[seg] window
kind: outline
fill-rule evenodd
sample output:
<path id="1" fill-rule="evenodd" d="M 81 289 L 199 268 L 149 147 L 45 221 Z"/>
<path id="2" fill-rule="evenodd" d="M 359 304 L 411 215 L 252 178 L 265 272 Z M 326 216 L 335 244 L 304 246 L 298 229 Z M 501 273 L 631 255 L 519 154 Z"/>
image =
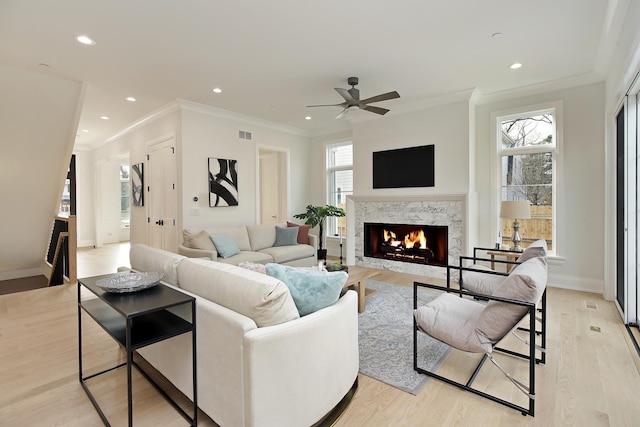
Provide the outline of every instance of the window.
<path id="1" fill-rule="evenodd" d="M 346 143 L 334 144 L 327 147 L 327 187 L 328 191 L 327 204 L 346 209 L 346 197 L 352 194 L 353 190 L 353 157 L 352 142 Z M 327 218 L 326 229 L 327 236 L 345 236 L 346 228 L 346 218 L 331 218 Z"/>
<path id="2" fill-rule="evenodd" d="M 516 219 L 520 221 L 521 247 L 526 247 L 532 242 L 539 239 L 545 239 L 551 253 L 555 252 L 555 222 L 556 178 L 558 161 L 557 120 L 556 107 L 540 110 L 497 117 L 497 161 L 500 186 L 498 201 L 528 201 L 531 205 L 531 219 L 509 218 L 501 218 L 500 233 L 502 243 L 510 245 L 513 232 L 512 223 Z"/>
<path id="3" fill-rule="evenodd" d="M 129 165 L 124 165 L 120 165 L 120 176 L 121 198 L 121 221 L 120 228 L 130 228 L 130 190 L 131 186 L 130 181 L 130 172 Z"/>

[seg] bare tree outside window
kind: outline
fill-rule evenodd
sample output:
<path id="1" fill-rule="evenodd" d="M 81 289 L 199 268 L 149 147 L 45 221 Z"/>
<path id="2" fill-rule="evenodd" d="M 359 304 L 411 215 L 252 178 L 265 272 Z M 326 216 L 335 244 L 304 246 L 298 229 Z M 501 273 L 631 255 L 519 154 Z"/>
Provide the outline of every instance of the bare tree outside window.
<path id="1" fill-rule="evenodd" d="M 553 230 L 554 154 L 556 149 L 554 137 L 554 114 L 551 112 L 539 114 L 525 114 L 515 117 L 511 117 L 499 121 L 500 128 L 499 153 L 501 168 L 501 201 L 529 201 L 532 206 L 532 219 L 523 223 L 525 241 L 532 241 L 543 237 L 551 246 Z M 502 225 L 502 236 L 507 239 L 510 234 L 512 220 L 506 218 Z"/>

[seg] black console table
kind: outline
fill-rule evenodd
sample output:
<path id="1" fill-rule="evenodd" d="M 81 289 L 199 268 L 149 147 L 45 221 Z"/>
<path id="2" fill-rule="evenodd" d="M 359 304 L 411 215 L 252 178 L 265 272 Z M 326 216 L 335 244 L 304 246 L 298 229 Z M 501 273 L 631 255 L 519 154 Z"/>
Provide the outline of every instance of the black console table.
<path id="1" fill-rule="evenodd" d="M 78 279 L 78 321 L 79 343 L 79 381 L 106 426 L 110 424 L 88 387 L 87 381 L 98 376 L 125 366 L 127 371 L 128 415 L 128 425 L 133 426 L 132 390 L 131 372 L 134 365 L 178 412 L 193 426 L 197 425 L 196 324 L 195 299 L 170 287 L 160 284 L 148 289 L 130 293 L 108 293 L 96 285 L 97 280 L 111 276 L 110 275 Z M 160 388 L 155 383 L 133 360 L 133 351 L 146 346 L 188 332 L 192 332 L 193 416 L 188 414 Z M 126 362 L 94 374 L 84 377 L 82 367 L 82 310 L 92 318 L 115 340 L 126 350 Z M 172 310 L 180 306 L 186 306 L 190 311 L 191 317 L 190 321 L 175 314 Z M 97 298 L 82 298 L 82 286 L 94 294 Z"/>

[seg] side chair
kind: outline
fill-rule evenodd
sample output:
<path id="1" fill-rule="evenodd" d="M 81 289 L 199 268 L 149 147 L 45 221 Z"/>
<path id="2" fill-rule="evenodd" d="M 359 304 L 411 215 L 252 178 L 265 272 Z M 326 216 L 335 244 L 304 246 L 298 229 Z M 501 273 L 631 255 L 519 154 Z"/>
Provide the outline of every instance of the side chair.
<path id="1" fill-rule="evenodd" d="M 507 270 L 532 258 L 537 257 L 546 257 L 548 249 L 546 241 L 543 238 L 533 242 L 527 247 L 515 261 L 487 259 L 478 256 L 478 251 L 495 250 L 490 248 L 475 247 L 473 251 L 473 257 L 459 256 L 459 265 L 461 268 L 465 266 L 465 261 L 474 263 L 468 266 L 468 269 L 461 269 L 460 274 L 459 287 L 476 293 L 492 295 L 509 274 L 508 272 L 494 270 L 478 262 L 491 262 L 492 264 L 507 265 Z M 547 318 L 546 309 L 546 293 L 544 293 L 542 299 L 538 305 L 537 310 L 536 319 L 537 323 L 536 334 L 541 337 L 541 347 L 546 347 L 546 322 Z M 546 353 L 542 352 L 538 363 L 545 363 L 546 359 Z M 528 332 L 528 328 L 524 327 L 517 328 L 522 331 Z"/>
<path id="2" fill-rule="evenodd" d="M 456 289 L 448 282 L 446 287 L 424 283 L 414 282 L 414 329 L 413 334 L 414 370 L 485 398 L 519 411 L 524 415 L 534 416 L 535 400 L 535 367 L 537 363 L 544 363 L 542 359 L 536 359 L 536 353 L 539 349 L 544 355 L 544 349 L 536 345 L 536 307 L 543 300 L 546 293 L 547 275 L 547 263 L 545 257 L 533 257 L 517 265 L 491 294 L 474 292 L 465 288 Z M 424 333 L 459 350 L 466 352 L 484 354 L 467 383 L 461 383 L 437 374 L 418 366 L 417 349 L 418 333 Z M 473 387 L 473 383 L 488 358 L 528 399 L 528 405 L 525 407 Z M 525 383 L 515 378 L 498 364 L 492 354 L 496 351 L 528 361 L 528 379 Z M 520 338 L 528 347 L 528 353 L 522 353 L 499 347 L 500 342 L 528 316 L 528 338 Z M 443 291 L 438 297 L 421 307 L 417 307 L 418 293 L 421 288 L 433 289 Z M 461 273 L 473 270 L 467 267 L 447 266 L 447 278 L 451 276 L 450 270 L 457 270 Z"/>

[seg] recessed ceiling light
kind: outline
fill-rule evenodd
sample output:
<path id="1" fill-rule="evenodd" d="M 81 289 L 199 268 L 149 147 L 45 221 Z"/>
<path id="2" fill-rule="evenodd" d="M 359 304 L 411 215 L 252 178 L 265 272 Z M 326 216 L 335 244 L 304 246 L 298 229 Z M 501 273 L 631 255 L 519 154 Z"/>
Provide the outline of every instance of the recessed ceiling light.
<path id="1" fill-rule="evenodd" d="M 82 129 L 83 134 L 84 133 L 88 133 L 90 131 L 87 129 Z"/>
<path id="2" fill-rule="evenodd" d="M 311 116 L 307 116 L 306 115 L 305 120 L 311 120 Z"/>
<path id="3" fill-rule="evenodd" d="M 101 116 L 100 119 L 105 120 L 109 120 L 109 117 L 107 116 Z"/>
<path id="4" fill-rule="evenodd" d="M 491 35 L 492 38 L 499 38 L 503 36 L 503 33 L 501 32 L 496 32 Z"/>
<path id="5" fill-rule="evenodd" d="M 213 91 L 213 92 L 218 94 L 221 93 L 222 93 L 222 89 L 221 88 L 217 88 L 217 87 L 211 90 Z"/>
<path id="6" fill-rule="evenodd" d="M 76 37 L 76 40 L 82 44 L 92 46 L 96 44 L 94 40 L 93 40 L 87 36 L 83 35 L 79 35 L 81 36 Z"/>
<path id="7" fill-rule="evenodd" d="M 136 98 L 132 97 L 127 97 L 126 100 L 130 102 L 135 102 L 136 100 Z"/>
<path id="8" fill-rule="evenodd" d="M 522 64 L 520 63 L 514 63 L 509 67 L 512 69 L 518 69 L 522 67 Z"/>

